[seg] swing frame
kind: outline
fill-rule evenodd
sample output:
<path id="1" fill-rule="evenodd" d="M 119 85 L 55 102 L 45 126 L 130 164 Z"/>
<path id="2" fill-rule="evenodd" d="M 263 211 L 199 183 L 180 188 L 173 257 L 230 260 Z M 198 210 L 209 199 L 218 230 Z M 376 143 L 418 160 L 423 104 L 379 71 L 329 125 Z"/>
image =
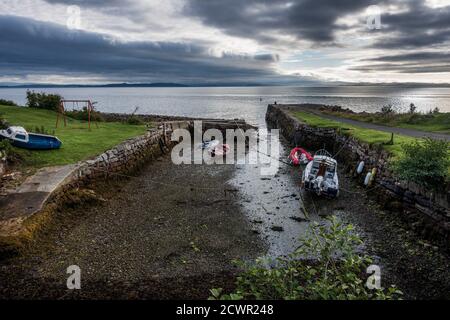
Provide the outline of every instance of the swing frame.
<path id="1" fill-rule="evenodd" d="M 91 128 L 91 114 L 94 110 L 93 104 L 92 104 L 91 100 L 71 100 L 61 99 L 57 114 L 56 124 L 56 128 L 58 128 L 59 118 L 62 117 L 64 122 L 64 127 L 66 127 L 67 123 L 65 111 L 65 103 L 71 103 L 74 105 L 80 103 L 85 103 L 87 107 L 88 115 L 88 125 L 89 131 Z M 98 128 L 98 125 L 96 121 L 96 125 Z"/>

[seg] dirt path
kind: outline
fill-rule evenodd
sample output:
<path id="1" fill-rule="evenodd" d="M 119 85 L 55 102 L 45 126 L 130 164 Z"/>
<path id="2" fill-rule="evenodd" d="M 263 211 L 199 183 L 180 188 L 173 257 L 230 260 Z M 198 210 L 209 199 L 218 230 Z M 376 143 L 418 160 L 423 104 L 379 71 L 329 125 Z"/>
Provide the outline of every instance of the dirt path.
<path id="1" fill-rule="evenodd" d="M 56 221 L 24 255 L 0 262 L 0 297 L 7 298 L 207 298 L 211 287 L 229 287 L 234 281 L 232 275 L 235 270 L 231 261 L 238 258 L 253 258 L 264 252 L 264 246 L 252 229 L 236 202 L 232 191 L 224 194 L 224 189 L 231 188 L 227 183 L 234 170 L 234 166 L 183 165 L 175 166 L 169 158 L 151 164 L 139 174 L 139 178 L 99 187 L 107 201 L 100 205 L 84 205 L 58 214 Z M 66 289 L 66 267 L 77 264 L 82 270 L 82 290 L 70 291 Z M 185 188 L 186 185 L 212 189 L 200 190 Z"/>
<path id="2" fill-rule="evenodd" d="M 416 138 L 431 137 L 431 138 L 445 140 L 450 141 L 450 135 L 441 133 L 428 132 L 412 129 L 385 126 L 356 120 L 339 117 L 322 113 L 318 109 L 316 105 L 315 107 L 304 105 L 306 106 L 294 106 L 293 108 L 298 108 L 298 111 L 305 111 L 310 112 L 326 119 L 332 120 L 351 125 L 358 126 L 364 128 L 387 132 L 392 133 L 399 134 Z"/>

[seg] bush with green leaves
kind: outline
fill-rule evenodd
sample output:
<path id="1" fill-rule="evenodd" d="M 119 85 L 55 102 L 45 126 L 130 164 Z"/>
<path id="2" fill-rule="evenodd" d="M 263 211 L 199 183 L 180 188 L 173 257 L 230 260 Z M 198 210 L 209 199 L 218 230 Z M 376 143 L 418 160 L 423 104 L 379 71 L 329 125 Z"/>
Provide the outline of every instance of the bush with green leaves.
<path id="1" fill-rule="evenodd" d="M 392 106 L 392 105 L 388 104 L 390 105 L 386 105 L 381 108 L 381 111 L 382 115 L 386 116 L 394 114 L 395 112 Z"/>
<path id="2" fill-rule="evenodd" d="M 449 177 L 450 157 L 450 143 L 446 141 L 429 138 L 425 138 L 423 141 L 417 140 L 411 143 L 402 145 L 403 152 L 404 156 L 399 159 L 395 162 L 393 167 L 394 171 L 399 178 L 404 180 L 413 182 L 426 187 L 436 189 L 440 188 L 445 184 Z"/>
<path id="3" fill-rule="evenodd" d="M 0 154 L 3 156 L 1 157 L 6 156 L 7 161 L 11 162 L 12 163 L 18 163 L 22 161 L 23 159 L 23 155 L 19 152 L 11 145 L 10 141 L 6 139 L 2 139 L 1 141 L 0 139 Z"/>
<path id="4" fill-rule="evenodd" d="M 37 93 L 33 91 L 27 90 L 26 94 L 27 98 L 27 106 L 31 108 L 47 109 L 50 110 L 57 111 L 60 105 L 61 100 L 62 98 L 60 95 L 56 94 L 48 94 L 43 92 L 39 93 Z"/>
<path id="5" fill-rule="evenodd" d="M 17 105 L 14 101 L 2 99 L 0 99 L 0 105 L 9 106 L 17 106 Z"/>
<path id="6" fill-rule="evenodd" d="M 355 232 L 352 225 L 344 225 L 333 216 L 324 224 L 315 223 L 311 225 L 309 234 L 302 239 L 300 247 L 287 257 L 279 257 L 272 263 L 260 258 L 253 263 L 236 262 L 243 270 L 237 278 L 235 292 L 224 294 L 221 288 L 212 289 L 210 299 L 238 300 L 243 299 L 296 300 L 351 300 L 358 299 L 362 300 L 377 299 L 383 300 L 400 298 L 403 293 L 394 286 L 384 289 L 369 289 L 366 285 L 368 275 L 364 271 L 372 262 L 369 256 L 358 252 L 358 246 L 362 244 L 362 240 Z"/>
<path id="7" fill-rule="evenodd" d="M 84 121 L 88 121 L 89 119 L 89 115 L 87 107 L 83 107 L 81 110 L 77 110 L 67 111 L 64 113 L 71 118 Z M 104 120 L 100 113 L 94 110 L 92 110 L 90 114 L 90 119 L 91 121 L 100 122 L 104 121 Z"/>

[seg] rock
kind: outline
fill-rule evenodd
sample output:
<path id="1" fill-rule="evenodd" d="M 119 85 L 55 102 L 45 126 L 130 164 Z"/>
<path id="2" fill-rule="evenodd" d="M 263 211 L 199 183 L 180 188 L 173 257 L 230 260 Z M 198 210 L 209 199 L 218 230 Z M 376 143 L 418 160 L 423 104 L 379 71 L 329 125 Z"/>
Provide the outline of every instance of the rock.
<path id="1" fill-rule="evenodd" d="M 272 225 L 271 230 L 278 232 L 280 232 L 284 231 L 283 227 L 279 226 L 273 226 Z"/>
<path id="2" fill-rule="evenodd" d="M 291 216 L 290 219 L 291 219 L 298 222 L 304 222 L 309 220 L 306 219 L 301 217 L 295 216 Z"/>

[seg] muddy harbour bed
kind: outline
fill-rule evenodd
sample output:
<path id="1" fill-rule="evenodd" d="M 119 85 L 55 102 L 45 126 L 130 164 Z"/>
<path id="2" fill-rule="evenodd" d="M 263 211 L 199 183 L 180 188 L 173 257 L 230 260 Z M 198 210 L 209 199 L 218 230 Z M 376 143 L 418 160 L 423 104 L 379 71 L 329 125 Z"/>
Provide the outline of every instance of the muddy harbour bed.
<path id="1" fill-rule="evenodd" d="M 344 172 L 340 172 L 341 194 L 337 200 L 324 200 L 308 194 L 300 194 L 300 174 L 298 169 L 281 162 L 278 172 L 273 176 L 261 176 L 259 165 L 173 165 L 168 154 L 145 166 L 129 178 L 119 178 L 97 183 L 94 187 L 95 197 L 81 198 L 74 194 L 73 201 L 57 212 L 55 218 L 21 254 L 2 258 L 0 262 L 0 297 L 8 299 L 71 299 L 75 298 L 112 299 L 203 299 L 209 296 L 209 289 L 217 287 L 232 289 L 237 269 L 231 261 L 235 259 L 251 260 L 261 256 L 275 257 L 288 254 L 298 246 L 298 239 L 307 229 L 311 221 L 320 221 L 328 215 L 335 215 L 344 222 L 353 224 L 366 242 L 364 248 L 382 268 L 382 286 L 396 284 L 404 293 L 404 298 L 419 299 L 450 298 L 449 256 L 440 248 L 419 239 L 394 216 L 383 210 Z M 78 265 L 82 271 L 82 290 L 66 290 L 67 267 L 71 265 Z M 286 158 L 289 148 L 288 143 L 283 140 L 281 156 Z M 309 212 L 309 220 L 304 216 L 302 206 Z"/>

